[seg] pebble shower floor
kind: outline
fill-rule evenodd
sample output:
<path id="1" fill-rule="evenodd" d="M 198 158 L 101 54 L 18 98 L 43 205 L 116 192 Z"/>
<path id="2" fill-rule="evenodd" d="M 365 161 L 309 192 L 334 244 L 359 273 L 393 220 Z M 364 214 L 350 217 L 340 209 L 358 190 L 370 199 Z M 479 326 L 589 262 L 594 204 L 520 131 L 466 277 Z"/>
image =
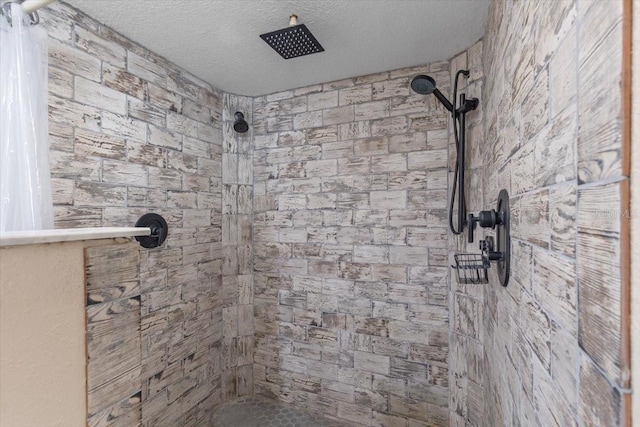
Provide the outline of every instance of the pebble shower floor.
<path id="1" fill-rule="evenodd" d="M 323 417 L 282 402 L 273 401 L 255 397 L 249 397 L 224 404 L 214 415 L 212 427 L 348 427 L 348 425 L 332 420 Z"/>

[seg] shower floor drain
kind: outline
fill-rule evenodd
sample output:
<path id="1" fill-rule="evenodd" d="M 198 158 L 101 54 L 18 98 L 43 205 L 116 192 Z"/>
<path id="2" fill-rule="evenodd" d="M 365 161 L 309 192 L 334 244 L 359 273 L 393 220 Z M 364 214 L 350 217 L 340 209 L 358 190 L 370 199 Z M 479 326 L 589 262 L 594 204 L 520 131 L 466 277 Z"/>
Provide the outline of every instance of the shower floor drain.
<path id="1" fill-rule="evenodd" d="M 222 405 L 213 416 L 213 427 L 349 427 L 349 425 L 314 414 L 285 403 L 265 399 L 257 397 L 248 397 Z"/>

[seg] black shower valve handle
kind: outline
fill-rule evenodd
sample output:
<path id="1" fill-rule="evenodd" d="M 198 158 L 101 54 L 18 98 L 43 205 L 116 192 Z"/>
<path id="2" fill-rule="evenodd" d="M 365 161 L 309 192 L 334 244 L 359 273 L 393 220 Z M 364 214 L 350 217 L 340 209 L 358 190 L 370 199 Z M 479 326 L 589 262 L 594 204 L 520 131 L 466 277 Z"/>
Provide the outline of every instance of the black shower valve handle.
<path id="1" fill-rule="evenodd" d="M 501 224 L 502 220 L 500 214 L 493 209 L 489 210 L 480 211 L 477 216 L 472 215 L 474 214 L 469 214 L 467 223 L 468 227 L 468 242 L 473 244 L 474 240 L 474 233 L 477 223 L 484 228 L 495 228 L 495 226 Z"/>
<path id="2" fill-rule="evenodd" d="M 480 241 L 479 248 L 482 254 L 483 258 L 489 261 L 497 261 L 503 259 L 503 252 L 494 251 L 494 241 L 493 237 L 489 236 Z"/>
<path id="3" fill-rule="evenodd" d="M 479 217 L 474 216 L 473 214 L 469 214 L 468 217 L 467 225 L 468 231 L 468 243 L 473 243 L 474 241 L 474 233 L 477 221 L 478 223 L 479 221 Z"/>
<path id="4" fill-rule="evenodd" d="M 501 224 L 501 219 L 499 214 L 494 209 L 488 210 L 480 211 L 478 215 L 479 223 L 481 227 L 486 228 L 495 228 L 495 226 Z"/>
<path id="5" fill-rule="evenodd" d="M 493 250 L 493 242 L 491 237 L 489 236 L 479 242 L 479 249 L 483 255 L 484 254 Z"/>

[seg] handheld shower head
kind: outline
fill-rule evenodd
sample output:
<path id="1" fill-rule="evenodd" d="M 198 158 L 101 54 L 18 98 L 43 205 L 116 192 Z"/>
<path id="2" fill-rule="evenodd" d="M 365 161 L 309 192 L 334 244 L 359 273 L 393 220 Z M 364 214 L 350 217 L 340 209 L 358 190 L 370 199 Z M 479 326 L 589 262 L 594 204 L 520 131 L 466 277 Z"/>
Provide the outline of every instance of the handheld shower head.
<path id="1" fill-rule="evenodd" d="M 427 95 L 432 94 L 443 104 L 445 108 L 451 112 L 453 112 L 453 106 L 449 100 L 436 88 L 436 83 L 434 79 L 429 76 L 425 75 L 416 75 L 412 80 L 410 85 L 412 90 L 418 94 Z"/>
<path id="2" fill-rule="evenodd" d="M 410 85 L 412 90 L 418 94 L 427 95 L 433 93 L 436 88 L 436 83 L 434 79 L 429 76 L 425 75 L 416 75 L 412 80 Z"/>
<path id="3" fill-rule="evenodd" d="M 458 70 L 455 76 L 453 89 L 454 105 L 437 89 L 435 81 L 432 77 L 425 75 L 417 75 L 411 81 L 410 86 L 413 91 L 422 95 L 426 95 L 433 94 L 444 106 L 451 114 L 454 123 L 453 126 L 456 150 L 456 161 L 452 192 L 449 208 L 449 228 L 455 234 L 462 234 L 465 225 L 464 220 L 466 216 L 466 209 L 464 192 L 465 150 L 465 117 L 467 113 L 477 108 L 479 104 L 478 98 L 473 98 L 467 99 L 465 94 L 461 93 L 459 98 L 461 105 L 459 109 L 455 103 L 458 90 L 458 80 L 460 75 L 469 76 L 469 70 Z M 454 216 L 453 212 L 456 194 L 458 188 L 458 229 L 456 230 L 453 223 Z"/>

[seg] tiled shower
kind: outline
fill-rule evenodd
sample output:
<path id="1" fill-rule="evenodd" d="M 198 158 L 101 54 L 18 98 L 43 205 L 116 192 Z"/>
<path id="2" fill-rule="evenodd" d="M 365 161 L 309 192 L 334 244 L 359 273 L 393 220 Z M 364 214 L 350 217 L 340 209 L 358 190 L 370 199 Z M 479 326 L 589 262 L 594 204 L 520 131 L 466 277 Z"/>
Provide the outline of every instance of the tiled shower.
<path id="1" fill-rule="evenodd" d="M 171 226 L 163 248 L 139 251 L 140 312 L 132 331 L 139 334 L 139 364 L 130 368 L 126 387 L 119 383 L 101 404 L 114 415 L 111 425 L 173 426 L 210 425 L 212 413 L 225 403 L 253 396 L 285 402 L 352 426 L 624 425 L 631 404 L 624 314 L 623 227 L 619 218 L 598 214 L 622 205 L 629 184 L 623 139 L 622 82 L 623 2 L 578 0 L 551 2 L 493 1 L 484 38 L 449 60 L 351 78 L 253 98 L 223 92 L 62 2 L 40 12 L 49 33 L 49 121 L 56 228 L 133 225 L 144 212 L 159 212 Z M 513 269 L 508 287 L 499 286 L 493 268 L 487 285 L 458 284 L 451 254 L 478 250 L 448 230 L 447 212 L 455 159 L 451 121 L 445 109 L 432 97 L 412 93 L 408 84 L 415 74 L 430 74 L 447 95 L 457 69 L 471 70 L 462 91 L 480 99 L 480 107 L 467 117 L 467 202 L 469 213 L 494 208 L 500 188 L 511 193 Z M 234 112 L 242 111 L 250 127 L 248 134 L 233 131 Z"/>
<path id="2" fill-rule="evenodd" d="M 430 98 L 410 92 L 409 79 L 417 73 L 429 73 L 442 82 L 450 81 L 449 62 L 444 62 L 340 81 L 254 99 L 254 298 L 256 333 L 254 361 L 254 386 L 257 393 L 300 403 L 339 418 L 366 425 L 372 421 L 389 425 L 412 415 L 432 425 L 447 424 L 449 399 L 448 346 L 449 325 L 447 247 L 447 185 L 448 147 L 447 113 Z"/>

